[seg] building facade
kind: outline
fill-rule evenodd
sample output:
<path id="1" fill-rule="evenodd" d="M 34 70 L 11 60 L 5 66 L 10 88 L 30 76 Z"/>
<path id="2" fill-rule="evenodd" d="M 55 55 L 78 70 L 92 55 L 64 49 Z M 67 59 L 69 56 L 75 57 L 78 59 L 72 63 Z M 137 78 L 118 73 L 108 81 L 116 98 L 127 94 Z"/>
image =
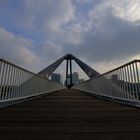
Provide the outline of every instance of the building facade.
<path id="1" fill-rule="evenodd" d="M 57 73 L 53 73 L 51 76 L 51 80 L 52 80 L 58 83 L 61 83 L 61 75 Z"/>

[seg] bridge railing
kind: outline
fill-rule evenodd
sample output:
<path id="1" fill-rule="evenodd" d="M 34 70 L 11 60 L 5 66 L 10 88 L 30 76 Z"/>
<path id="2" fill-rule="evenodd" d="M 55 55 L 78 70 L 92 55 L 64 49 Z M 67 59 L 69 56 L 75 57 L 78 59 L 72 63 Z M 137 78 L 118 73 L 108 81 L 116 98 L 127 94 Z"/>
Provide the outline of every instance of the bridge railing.
<path id="1" fill-rule="evenodd" d="M 5 60 L 1 59 L 0 60 L 0 103 L 12 100 L 16 100 L 26 98 L 33 96 L 39 95 L 44 93 L 53 91 L 58 90 L 64 88 L 64 86 L 58 83 L 56 83 L 47 79 L 43 77 L 26 70 L 11 63 Z"/>
<path id="2" fill-rule="evenodd" d="M 112 99 L 116 99 L 121 100 L 133 102 L 140 102 L 140 60 L 135 60 L 133 61 L 128 63 L 115 69 L 101 75 L 93 79 L 91 79 L 85 82 L 75 86 L 73 88 L 85 91 L 99 95 L 108 97 Z"/>

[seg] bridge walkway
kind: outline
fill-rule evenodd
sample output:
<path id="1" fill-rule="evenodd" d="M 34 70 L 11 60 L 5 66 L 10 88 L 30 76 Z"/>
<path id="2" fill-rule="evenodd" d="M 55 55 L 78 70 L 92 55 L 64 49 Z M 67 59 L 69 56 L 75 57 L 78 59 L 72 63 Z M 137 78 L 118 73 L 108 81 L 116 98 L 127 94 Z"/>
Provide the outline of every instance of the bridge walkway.
<path id="1" fill-rule="evenodd" d="M 129 139 L 135 140 L 140 138 L 140 109 L 124 106 L 113 102 L 102 100 L 98 98 L 84 93 L 79 91 L 73 90 L 61 90 L 49 95 L 45 96 L 29 101 L 1 109 L 0 110 L 0 140 L 33 140 L 44 139 L 51 140 L 55 139 L 60 140 L 87 140 L 85 139 L 91 140 L 95 139 L 102 140 L 106 139 L 109 140 L 116 139 L 114 140 Z"/>

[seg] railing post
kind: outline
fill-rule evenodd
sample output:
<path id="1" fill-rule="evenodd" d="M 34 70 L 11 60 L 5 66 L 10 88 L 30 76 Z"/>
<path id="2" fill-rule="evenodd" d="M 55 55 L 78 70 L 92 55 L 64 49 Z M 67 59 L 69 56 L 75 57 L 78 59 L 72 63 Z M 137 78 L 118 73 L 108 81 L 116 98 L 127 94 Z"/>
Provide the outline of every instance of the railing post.
<path id="1" fill-rule="evenodd" d="M 138 99 L 140 99 L 140 78 L 139 80 L 140 77 L 138 67 L 139 62 L 137 62 L 135 63 L 136 67 L 136 71 L 137 83 L 138 95 Z"/>
<path id="2" fill-rule="evenodd" d="M 72 88 L 72 80 L 73 82 L 72 77 L 73 79 L 72 74 L 72 60 L 70 58 L 70 85 Z"/>
<path id="3" fill-rule="evenodd" d="M 66 86 L 68 86 L 68 62 L 69 60 L 67 58 L 66 63 Z"/>

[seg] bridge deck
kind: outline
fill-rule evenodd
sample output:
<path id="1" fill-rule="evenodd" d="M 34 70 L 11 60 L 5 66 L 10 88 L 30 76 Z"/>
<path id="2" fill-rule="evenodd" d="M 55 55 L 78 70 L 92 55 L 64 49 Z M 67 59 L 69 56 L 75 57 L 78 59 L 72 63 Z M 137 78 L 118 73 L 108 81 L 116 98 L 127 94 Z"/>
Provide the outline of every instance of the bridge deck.
<path id="1" fill-rule="evenodd" d="M 5 140 L 11 139 L 16 140 L 18 139 L 23 140 L 27 140 L 34 139 L 32 140 L 41 139 L 48 139 L 52 140 L 55 139 L 66 140 L 70 139 L 74 140 L 81 139 L 79 140 L 86 139 L 99 139 L 97 140 L 104 139 L 110 140 L 114 139 L 118 140 L 123 139 L 130 139 L 134 140 L 140 138 L 140 110 L 133 108 L 120 105 L 116 103 L 111 102 L 102 100 L 97 98 L 78 91 L 72 90 L 63 90 L 54 93 L 50 95 L 46 96 L 30 101 L 25 102 L 20 104 L 5 108 L 0 109 L 0 139 Z"/>

